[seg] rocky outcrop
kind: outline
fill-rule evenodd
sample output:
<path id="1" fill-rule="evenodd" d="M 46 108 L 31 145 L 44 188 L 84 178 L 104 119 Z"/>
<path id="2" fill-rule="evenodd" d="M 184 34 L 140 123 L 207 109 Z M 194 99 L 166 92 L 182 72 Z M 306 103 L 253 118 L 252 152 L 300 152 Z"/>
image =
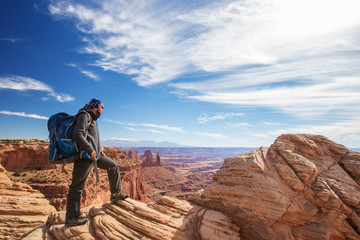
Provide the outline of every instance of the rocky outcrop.
<path id="1" fill-rule="evenodd" d="M 151 151 L 152 150 L 145 150 L 145 151 L 142 157 L 143 161 L 141 165 L 143 167 L 160 166 L 162 166 L 160 158 L 160 154 L 158 153 L 157 153 L 155 162 L 153 162 L 153 155 Z"/>
<path id="2" fill-rule="evenodd" d="M 5 174 L 5 169 L 0 164 L 0 239 L 19 239 L 20 236 L 37 226 L 43 224 L 46 220 L 49 214 L 56 211 L 54 207 L 49 204 L 48 200 L 46 200 L 43 194 L 38 191 L 33 189 L 28 185 L 20 183 L 15 183 L 8 178 Z"/>
<path id="3" fill-rule="evenodd" d="M 240 155 L 234 158 L 226 159 L 220 170 L 214 174 L 212 183 L 207 186 L 203 192 L 192 197 L 193 202 L 228 214 L 240 228 L 241 239 L 306 239 L 310 240 L 319 239 L 360 239 L 360 153 L 352 151 L 321 136 L 320 135 L 282 135 L 268 148 L 261 148 L 249 153 Z"/>
<path id="4" fill-rule="evenodd" d="M 125 239 L 155 239 L 159 240 L 176 239 L 180 240 L 199 239 L 211 239 L 240 240 L 239 229 L 226 214 L 213 210 L 173 198 L 166 197 L 162 197 L 155 203 L 146 204 L 130 199 L 123 201 L 118 201 L 114 204 L 110 203 L 96 206 L 84 210 L 84 214 L 87 214 L 92 220 L 85 225 L 69 228 L 64 226 L 64 212 L 56 213 L 50 215 L 46 223 L 41 230 L 38 229 L 31 232 L 23 239 L 40 239 L 40 237 L 55 237 L 55 239 Z"/>
<path id="5" fill-rule="evenodd" d="M 7 171 L 15 171 L 29 169 L 39 169 L 37 170 L 55 168 L 52 164 L 48 165 L 48 159 L 49 155 L 48 150 L 48 143 L 16 143 L 12 144 L 0 144 L 0 162 Z"/>
<path id="6" fill-rule="evenodd" d="M 155 166 L 162 166 L 161 161 L 160 155 L 158 152 L 156 156 Z"/>

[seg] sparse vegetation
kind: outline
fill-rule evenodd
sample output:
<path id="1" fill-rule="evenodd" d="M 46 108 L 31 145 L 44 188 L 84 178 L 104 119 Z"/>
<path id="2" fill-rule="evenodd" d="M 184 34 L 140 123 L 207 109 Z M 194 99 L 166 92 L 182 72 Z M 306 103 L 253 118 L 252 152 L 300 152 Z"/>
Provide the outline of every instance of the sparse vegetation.
<path id="1" fill-rule="evenodd" d="M 0 144 L 17 144 L 34 143 L 48 143 L 48 141 L 46 140 L 41 140 L 34 138 L 36 139 L 0 139 Z"/>
<path id="2" fill-rule="evenodd" d="M 13 176 L 18 177 L 22 176 L 21 175 L 19 172 L 15 172 L 13 175 Z"/>

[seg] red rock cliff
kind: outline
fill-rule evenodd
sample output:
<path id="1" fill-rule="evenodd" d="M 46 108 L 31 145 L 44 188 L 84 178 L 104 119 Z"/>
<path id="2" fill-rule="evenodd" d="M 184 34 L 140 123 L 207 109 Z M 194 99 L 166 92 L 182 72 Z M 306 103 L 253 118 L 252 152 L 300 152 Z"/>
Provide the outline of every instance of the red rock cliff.
<path id="1" fill-rule="evenodd" d="M 49 155 L 48 150 L 48 143 L 31 143 L 27 144 L 21 143 L 15 144 L 0 144 L 0 164 L 8 171 L 13 171 L 29 169 L 43 169 L 54 168 L 54 166 L 47 164 Z"/>
<path id="2" fill-rule="evenodd" d="M 65 166 L 65 172 L 61 171 L 61 164 L 56 167 L 52 165 L 48 165 L 48 144 L 44 143 L 33 143 L 31 144 L 0 144 L 0 163 L 4 163 L 5 169 L 18 172 L 15 174 L 8 174 L 14 181 L 26 183 L 43 193 L 53 206 L 58 210 L 64 210 L 66 207 L 66 199 L 69 186 L 71 182 L 73 164 L 69 164 Z M 141 178 L 141 164 L 136 151 L 126 151 L 115 148 L 104 148 L 106 154 L 117 162 L 120 168 L 123 188 L 123 192 L 129 193 L 131 198 L 142 201 L 147 201 L 144 191 Z M 99 204 L 110 200 L 110 195 L 107 172 L 99 168 L 100 182 L 96 184 L 93 170 L 88 178 L 86 186 L 83 192 L 82 206 L 86 206 L 94 204 Z"/>

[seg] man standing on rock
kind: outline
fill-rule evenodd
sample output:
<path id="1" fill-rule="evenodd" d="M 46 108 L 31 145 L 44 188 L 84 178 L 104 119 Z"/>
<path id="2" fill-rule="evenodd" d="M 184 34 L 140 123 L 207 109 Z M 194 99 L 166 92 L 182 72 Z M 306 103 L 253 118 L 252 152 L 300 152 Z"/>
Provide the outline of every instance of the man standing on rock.
<path id="1" fill-rule="evenodd" d="M 98 132 L 97 120 L 100 116 L 104 108 L 104 104 L 99 99 L 94 98 L 80 110 L 75 120 L 75 124 L 72 139 L 79 148 L 80 154 L 79 160 L 75 161 L 72 178 L 72 182 L 69 188 L 67 199 L 67 205 L 65 226 L 74 226 L 86 224 L 89 220 L 87 217 L 80 217 L 80 202 L 82 193 L 86 183 L 87 178 L 95 162 L 99 168 L 107 170 L 111 194 L 111 201 L 122 200 L 126 199 L 130 195 L 121 193 L 122 188 L 120 176 L 120 172 L 118 164 L 104 154 L 101 149 L 99 131 Z"/>

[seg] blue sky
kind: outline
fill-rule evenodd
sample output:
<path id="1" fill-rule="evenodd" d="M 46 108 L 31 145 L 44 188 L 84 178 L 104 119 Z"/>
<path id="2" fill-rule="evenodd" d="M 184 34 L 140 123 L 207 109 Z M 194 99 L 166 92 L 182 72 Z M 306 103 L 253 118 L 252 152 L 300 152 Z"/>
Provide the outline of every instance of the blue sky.
<path id="1" fill-rule="evenodd" d="M 360 147 L 360 2 L 356 0 L 314 0 L 290 1 L 286 0 L 200 1 L 132 1 L 114 0 L 92 1 L 1 0 L 0 5 L 0 73 L 0 138 L 47 138 L 47 118 L 53 114 L 62 111 L 73 114 L 94 96 L 102 99 L 106 107 L 99 121 L 102 139 L 116 139 L 168 141 L 191 146 L 226 147 L 250 147 L 269 146 L 276 137 L 284 133 L 300 133 L 321 134 L 332 140 L 353 148 Z"/>

